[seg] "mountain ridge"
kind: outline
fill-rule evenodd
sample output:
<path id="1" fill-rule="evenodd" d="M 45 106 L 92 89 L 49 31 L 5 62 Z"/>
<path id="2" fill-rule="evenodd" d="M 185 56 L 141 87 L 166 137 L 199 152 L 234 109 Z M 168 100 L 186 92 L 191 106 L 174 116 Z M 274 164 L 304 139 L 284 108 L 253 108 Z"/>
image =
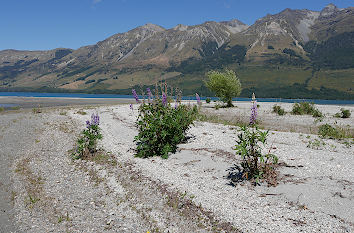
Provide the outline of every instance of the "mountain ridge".
<path id="1" fill-rule="evenodd" d="M 188 92 L 202 90 L 207 93 L 203 85 L 204 73 L 211 69 L 223 69 L 228 68 L 236 70 L 244 84 L 245 89 L 260 88 L 266 80 L 278 86 L 291 87 L 294 83 L 305 84 L 310 94 L 312 89 L 329 88 L 352 97 L 354 88 L 350 77 L 353 73 L 354 65 L 350 65 L 352 57 L 350 53 L 354 47 L 351 34 L 354 30 L 354 7 L 340 9 L 331 3 L 320 11 L 285 9 L 277 14 L 264 16 L 251 25 L 247 25 L 236 19 L 218 22 L 210 21 L 190 26 L 179 24 L 172 28 L 166 29 L 156 24 L 148 23 L 123 33 L 117 33 L 93 45 L 84 46 L 77 49 L 63 48 L 41 51 L 22 51 L 9 49 L 0 51 L 0 89 L 27 88 L 36 88 L 45 87 L 52 89 L 87 91 L 114 91 L 118 93 L 138 85 L 151 85 L 160 79 L 167 79 Z M 270 68 L 269 76 L 255 79 L 255 76 Z M 338 47 L 335 41 L 340 41 L 345 46 Z M 294 78 L 290 71 L 299 76 Z M 340 79 L 334 77 L 334 74 L 340 75 Z M 284 69 L 284 73 L 279 73 L 280 68 Z"/>

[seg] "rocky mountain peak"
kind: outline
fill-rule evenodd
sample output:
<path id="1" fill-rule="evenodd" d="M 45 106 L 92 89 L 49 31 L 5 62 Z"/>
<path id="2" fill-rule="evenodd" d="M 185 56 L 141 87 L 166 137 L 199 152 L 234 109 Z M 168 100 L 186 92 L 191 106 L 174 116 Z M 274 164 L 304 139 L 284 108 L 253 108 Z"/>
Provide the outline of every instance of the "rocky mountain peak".
<path id="1" fill-rule="evenodd" d="M 158 25 L 150 23 L 148 23 L 140 27 L 139 28 L 151 31 L 159 32 L 164 31 L 166 30 L 162 27 Z"/>
<path id="2" fill-rule="evenodd" d="M 188 26 L 187 25 L 179 24 L 177 25 L 172 29 L 180 31 L 184 31 L 188 30 Z"/>
<path id="3" fill-rule="evenodd" d="M 329 4 L 321 11 L 320 16 L 323 17 L 329 16 L 332 15 L 338 11 L 338 8 L 333 4 L 331 3 Z"/>
<path id="4" fill-rule="evenodd" d="M 246 30 L 249 26 L 240 21 L 236 19 L 233 19 L 229 21 L 223 21 L 219 23 L 225 25 L 228 30 L 232 33 L 234 34 L 242 31 Z"/>

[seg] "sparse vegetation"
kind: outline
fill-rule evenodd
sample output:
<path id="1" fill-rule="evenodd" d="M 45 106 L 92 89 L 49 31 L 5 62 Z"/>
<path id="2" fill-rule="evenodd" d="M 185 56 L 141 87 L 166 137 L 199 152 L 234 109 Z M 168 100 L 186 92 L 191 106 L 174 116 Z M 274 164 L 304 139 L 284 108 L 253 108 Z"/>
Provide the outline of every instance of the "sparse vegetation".
<path id="1" fill-rule="evenodd" d="M 334 116 L 334 117 L 341 118 L 348 118 L 352 115 L 351 114 L 350 110 L 342 108 L 341 107 L 341 112 L 336 113 Z"/>
<path id="2" fill-rule="evenodd" d="M 285 115 L 285 111 L 282 107 L 281 109 L 281 106 L 275 105 L 273 107 L 273 112 L 277 114 L 283 116 L 281 115 Z"/>
<path id="3" fill-rule="evenodd" d="M 323 117 L 323 115 L 319 110 L 315 108 L 313 103 L 306 102 L 302 102 L 300 103 L 295 103 L 293 106 L 292 110 L 292 114 L 297 115 L 302 115 L 306 114 L 307 115 L 311 115 L 314 117 Z"/>
<path id="4" fill-rule="evenodd" d="M 211 101 L 211 98 L 207 97 L 206 99 L 206 103 L 208 103 L 208 105 Z"/>
<path id="5" fill-rule="evenodd" d="M 233 106 L 232 102 L 232 98 L 235 97 L 239 96 L 241 92 L 241 84 L 234 71 L 230 70 L 226 70 L 225 72 L 213 71 L 208 72 L 207 75 L 209 79 L 206 83 L 205 81 L 206 86 L 220 98 L 223 102 L 227 104 L 226 106 L 228 107 L 232 107 Z"/>
<path id="6" fill-rule="evenodd" d="M 338 127 L 334 127 L 328 124 L 324 124 L 319 127 L 318 133 L 321 137 L 325 138 L 338 139 L 351 138 L 354 136 L 348 131 L 350 130 L 345 130 L 344 128 Z"/>

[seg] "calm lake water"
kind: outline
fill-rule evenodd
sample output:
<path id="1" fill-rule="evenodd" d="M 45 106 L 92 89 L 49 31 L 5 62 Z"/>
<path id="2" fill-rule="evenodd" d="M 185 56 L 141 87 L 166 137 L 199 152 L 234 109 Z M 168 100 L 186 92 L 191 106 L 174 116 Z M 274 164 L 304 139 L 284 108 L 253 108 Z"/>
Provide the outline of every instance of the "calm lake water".
<path id="1" fill-rule="evenodd" d="M 67 93 L 48 93 L 26 92 L 0 92 L 0 96 L 26 97 L 44 97 L 79 98 L 135 98 L 131 95 L 127 95 L 105 94 L 101 94 Z M 330 100 L 308 99 L 293 99 L 271 98 L 257 98 L 257 102 L 281 102 L 285 103 L 308 102 L 312 102 L 316 104 L 345 105 L 354 105 L 354 100 Z M 251 101 L 251 98 L 235 98 L 234 101 Z M 195 96 L 186 96 L 182 98 L 185 100 L 196 100 Z M 211 98 L 212 100 L 216 100 L 218 98 Z M 201 99 L 205 99 L 205 97 L 201 97 Z"/>

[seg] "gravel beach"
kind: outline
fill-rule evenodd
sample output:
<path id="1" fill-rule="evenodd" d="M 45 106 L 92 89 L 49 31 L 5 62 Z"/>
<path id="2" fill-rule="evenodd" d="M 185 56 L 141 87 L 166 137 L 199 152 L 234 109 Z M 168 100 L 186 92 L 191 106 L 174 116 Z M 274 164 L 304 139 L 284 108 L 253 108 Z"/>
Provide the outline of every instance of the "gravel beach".
<path id="1" fill-rule="evenodd" d="M 354 232 L 354 164 L 352 138 L 347 142 L 330 139 L 323 139 L 314 134 L 319 124 L 330 123 L 353 130 L 354 126 L 353 116 L 347 119 L 333 118 L 342 106 L 326 105 L 315 105 L 326 115 L 321 122 L 310 116 L 278 116 L 270 111 L 274 103 L 260 103 L 259 117 L 262 127 L 270 129 L 269 144 L 283 165 L 279 167 L 279 179 L 277 187 L 269 187 L 265 184 L 255 186 L 248 183 L 232 185 L 227 177 L 234 166 L 240 164 L 240 159 L 235 153 L 234 148 L 239 128 L 235 126 L 197 121 L 188 132 L 189 139 L 186 143 L 179 145 L 177 153 L 164 160 L 158 157 L 143 159 L 134 157 L 134 138 L 137 134 L 135 120 L 138 114 L 136 104 L 132 112 L 128 104 L 105 106 L 51 108 L 43 108 L 41 112 L 36 114 L 28 110 L 22 110 L 0 113 L 1 174 L 0 179 L 0 232 L 212 232 Z M 71 160 L 69 151 L 75 146 L 75 140 L 92 113 L 100 114 L 103 138 L 99 146 L 109 153 L 95 161 Z M 202 112 L 233 122 L 247 121 L 250 113 L 250 103 L 237 101 L 235 108 L 215 110 L 208 105 L 203 105 Z M 292 104 L 281 104 L 286 111 L 290 111 Z M 354 106 L 344 106 L 354 114 Z"/>

